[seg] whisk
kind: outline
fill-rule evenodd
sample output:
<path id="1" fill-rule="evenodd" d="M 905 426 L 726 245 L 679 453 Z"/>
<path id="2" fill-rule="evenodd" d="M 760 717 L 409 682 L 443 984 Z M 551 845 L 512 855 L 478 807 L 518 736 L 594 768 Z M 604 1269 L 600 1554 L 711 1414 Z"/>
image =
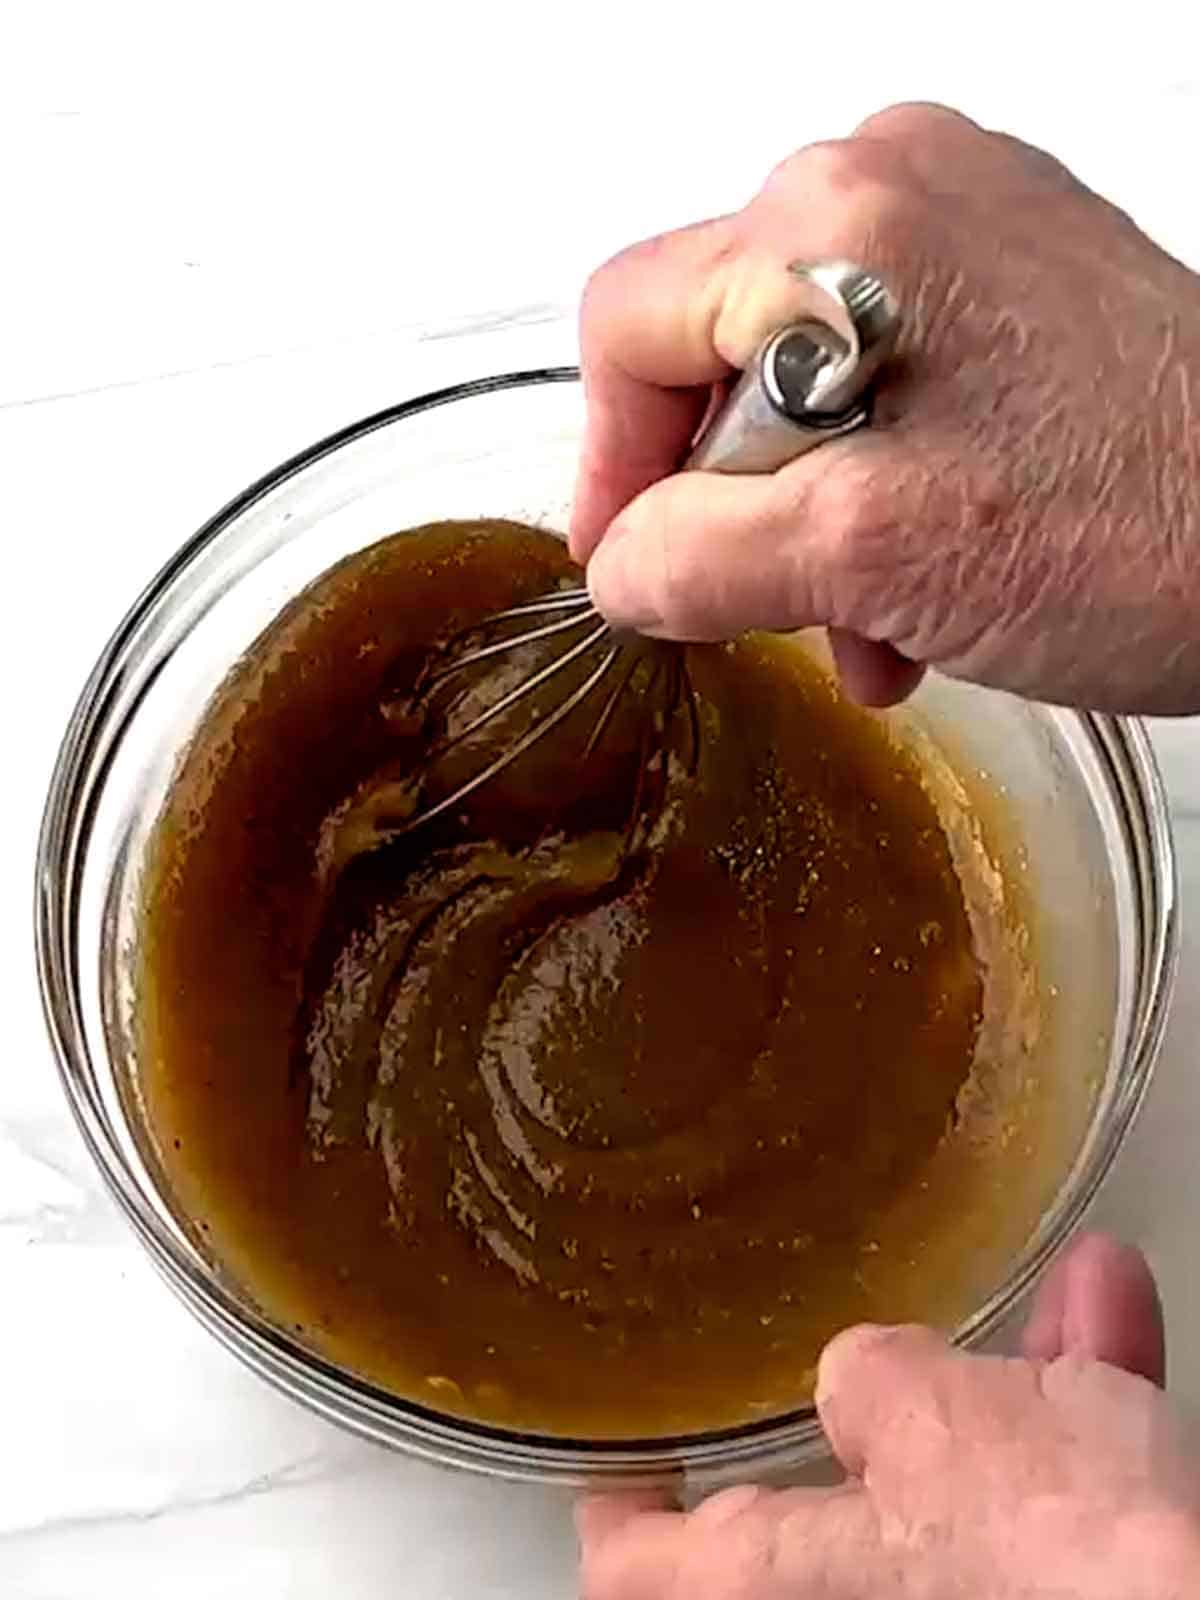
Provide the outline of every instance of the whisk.
<path id="1" fill-rule="evenodd" d="M 594 752 L 644 658 L 636 636 L 618 634 L 596 610 L 583 584 L 561 589 L 491 615 L 454 635 L 429 663 L 417 687 L 414 706 L 427 707 L 466 675 L 487 663 L 561 641 L 563 650 L 507 688 L 463 725 L 433 745 L 413 778 L 414 807 L 390 835 L 406 834 L 456 807 L 540 742 L 611 680 L 584 748 L 585 758 Z M 769 336 L 693 446 L 684 469 L 736 473 L 767 473 L 827 441 L 846 435 L 868 422 L 870 383 L 894 345 L 899 325 L 899 307 L 879 279 L 847 262 L 793 264 L 788 268 L 805 312 Z M 429 805 L 423 803 L 424 779 L 446 755 L 519 706 L 557 677 L 571 679 L 581 674 L 567 693 L 476 772 Z M 660 734 L 682 703 L 689 707 L 694 753 L 698 748 L 698 722 L 681 646 L 665 646 L 649 669 L 651 686 L 661 678 L 665 691 L 650 732 Z"/>

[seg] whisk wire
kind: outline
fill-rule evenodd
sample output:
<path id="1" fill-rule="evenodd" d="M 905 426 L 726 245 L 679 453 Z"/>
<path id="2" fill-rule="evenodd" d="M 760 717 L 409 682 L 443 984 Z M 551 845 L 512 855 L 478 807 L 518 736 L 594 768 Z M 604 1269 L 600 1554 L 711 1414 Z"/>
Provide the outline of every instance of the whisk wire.
<path id="1" fill-rule="evenodd" d="M 641 662 L 638 655 L 632 653 L 629 661 L 608 695 L 593 728 L 583 752 L 583 759 L 590 757 L 596 750 L 609 724 L 623 694 L 628 689 Z"/>
<path id="2" fill-rule="evenodd" d="M 519 646 L 534 644 L 581 627 L 592 621 L 597 614 L 585 607 L 576 607 L 576 614 L 515 636 L 510 636 L 456 656 L 444 665 L 433 669 L 421 687 L 426 694 L 463 671 L 482 662 L 512 651 Z M 453 655 L 457 640 L 479 631 L 477 626 L 452 639 L 446 646 L 441 655 Z M 508 618 L 498 614 L 487 621 L 489 626 Z"/>
<path id="3" fill-rule="evenodd" d="M 587 587 L 580 585 L 568 589 L 560 590 L 532 601 L 494 613 L 481 623 L 474 624 L 466 633 L 492 627 L 499 623 L 516 620 L 549 612 L 578 608 L 589 609 L 592 604 Z"/>
<path id="4" fill-rule="evenodd" d="M 468 724 L 434 746 L 428 759 L 438 759 L 501 716 L 514 705 L 525 699 L 541 685 L 599 644 L 610 631 L 607 623 L 600 621 L 599 625 L 562 655 L 556 658 L 497 699 Z M 546 718 L 536 725 L 535 730 L 550 725 L 550 719 Z M 522 642 L 533 636 L 527 635 L 522 637 Z"/>
<path id="5" fill-rule="evenodd" d="M 479 788 L 503 771 L 575 710 L 604 678 L 621 652 L 621 646 L 614 644 L 607 649 L 598 664 L 578 686 L 544 718 L 536 722 L 518 739 L 478 773 L 455 788 L 453 792 L 405 822 L 392 836 L 398 837 L 430 821 L 459 805 Z M 589 642 L 589 649 L 607 629 L 606 623 Z M 562 663 L 553 663 L 557 669 Z"/>

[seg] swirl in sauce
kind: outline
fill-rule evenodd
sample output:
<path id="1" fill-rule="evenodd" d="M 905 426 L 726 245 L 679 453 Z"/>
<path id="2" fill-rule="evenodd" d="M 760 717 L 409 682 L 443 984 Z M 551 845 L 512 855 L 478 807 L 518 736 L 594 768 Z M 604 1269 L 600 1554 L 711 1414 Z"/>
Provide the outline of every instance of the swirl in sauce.
<path id="1" fill-rule="evenodd" d="M 918 764 L 877 719 L 848 707 L 793 644 L 756 638 L 688 653 L 703 724 L 698 769 L 669 736 L 651 835 L 632 853 L 623 844 L 639 727 L 636 685 L 595 761 L 579 764 L 580 727 L 566 727 L 447 823 L 393 840 L 386 827 L 411 801 L 405 782 L 430 735 L 405 715 L 406 696 L 434 642 L 460 623 L 541 590 L 567 569 L 557 540 L 511 525 L 448 525 L 387 539 L 321 578 L 258 642 L 214 702 L 180 769 L 152 845 L 140 971 L 144 1018 L 141 1107 L 168 1185 L 203 1245 L 269 1314 L 330 1356 L 409 1397 L 467 1415 L 549 1432 L 616 1436 L 691 1431 L 789 1409 L 807 1399 L 819 1346 L 838 1326 L 863 1317 L 953 1319 L 977 1289 L 978 1268 L 1020 1243 L 1037 1210 L 1033 1183 L 1000 1213 L 997 1127 L 1031 1138 L 1038 1109 L 1027 1073 L 1038 1008 L 1019 917 L 968 813 L 946 821 Z M 476 743 L 441 777 L 448 785 L 487 755 Z"/>

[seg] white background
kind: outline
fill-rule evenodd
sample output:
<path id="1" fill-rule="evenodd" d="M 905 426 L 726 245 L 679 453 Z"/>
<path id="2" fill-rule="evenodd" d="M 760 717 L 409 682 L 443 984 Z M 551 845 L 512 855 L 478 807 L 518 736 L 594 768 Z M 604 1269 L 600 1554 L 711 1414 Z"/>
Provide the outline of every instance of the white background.
<path id="1" fill-rule="evenodd" d="M 0 928 L 6 1048 L 0 1090 L 0 1592 L 17 1600 L 214 1600 L 222 1596 L 563 1600 L 575 1589 L 565 1505 L 540 1495 L 437 1474 L 354 1442 L 276 1398 L 214 1346 L 156 1282 L 103 1195 L 63 1110 L 38 1012 L 29 935 L 33 843 L 42 794 L 62 724 L 92 658 L 141 583 L 200 521 L 252 477 L 330 428 L 422 388 L 474 373 L 573 358 L 573 306 L 587 269 L 630 239 L 740 204 L 781 156 L 896 99 L 937 98 L 1051 148 L 1179 255 L 1200 267 L 1200 71 L 1192 0 L 1140 4 L 1110 22 L 1094 4 L 722 5 L 659 3 L 361 4 L 0 0 L 0 527 L 7 556 L 0 634 L 6 768 L 0 779 Z M 1172 1038 L 1148 1112 L 1102 1203 L 1101 1217 L 1147 1245 L 1164 1278 L 1180 1390 L 1200 1399 L 1200 1296 L 1194 1275 L 1194 1192 L 1186 1181 L 1200 1126 L 1195 1054 L 1200 953 L 1189 926 Z M 1183 723 L 1157 731 L 1177 817 L 1186 893 L 1200 885 L 1200 735 Z"/>

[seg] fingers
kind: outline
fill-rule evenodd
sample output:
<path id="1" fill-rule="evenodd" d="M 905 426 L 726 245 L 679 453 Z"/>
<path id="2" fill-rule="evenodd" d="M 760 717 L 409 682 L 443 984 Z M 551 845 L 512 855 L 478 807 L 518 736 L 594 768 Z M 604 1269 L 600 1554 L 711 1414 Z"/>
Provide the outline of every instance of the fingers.
<path id="1" fill-rule="evenodd" d="M 670 1495 L 661 1490 L 590 1492 L 577 1501 L 575 1509 L 576 1529 L 583 1544 L 599 1542 L 614 1534 L 643 1514 L 675 1510 L 675 1503 Z"/>
<path id="2" fill-rule="evenodd" d="M 951 1373 L 965 1359 L 929 1329 L 860 1327 L 840 1335 L 825 1349 L 818 1372 L 817 1407 L 833 1450 L 848 1473 L 860 1476 L 867 1461 L 885 1455 L 887 1442 L 904 1435 L 911 1449 L 914 1437 L 904 1425 L 918 1418 L 937 1418 L 952 1395 Z M 1049 1362 L 1067 1354 L 1117 1367 L 1161 1385 L 1166 1378 L 1162 1310 L 1151 1271 L 1138 1251 L 1101 1235 L 1082 1238 L 1045 1281 L 1024 1337 L 1025 1357 Z"/>
<path id="3" fill-rule="evenodd" d="M 843 1600 L 877 1600 L 895 1569 L 882 1558 L 877 1519 L 866 1495 L 852 1489 L 774 1491 L 746 1486 L 715 1495 L 692 1514 L 587 1505 L 581 1508 L 582 1600 L 783 1600 L 790 1596 L 820 1595 Z"/>
<path id="4" fill-rule="evenodd" d="M 609 262 L 589 283 L 582 306 L 580 336 L 587 419 L 570 533 L 571 553 L 585 564 L 610 521 L 638 492 L 676 470 L 708 407 L 709 387 L 733 370 L 714 345 L 713 330 L 730 268 L 734 246 L 734 220 L 726 217 L 634 246 Z"/>
<path id="5" fill-rule="evenodd" d="M 804 552 L 779 515 L 777 485 L 772 478 L 741 479 L 697 472 L 662 481 L 643 493 L 620 517 L 587 567 L 587 581 L 593 602 L 611 624 L 651 636 L 693 641 L 730 638 L 750 625 L 781 628 L 815 621 L 810 574 L 785 570 L 784 562 L 803 562 Z"/>
<path id="6" fill-rule="evenodd" d="M 661 1490 L 616 1490 L 583 1495 L 574 1508 L 574 1528 L 584 1549 L 591 1549 L 619 1537 L 623 1529 L 640 1523 L 641 1518 L 672 1514 L 677 1509 L 671 1495 Z"/>
<path id="7" fill-rule="evenodd" d="M 890 646 L 839 628 L 830 629 L 830 642 L 834 660 L 843 689 L 854 700 L 865 707 L 884 708 L 898 704 L 916 690 L 924 674 L 924 666 L 908 659 Z"/>
<path id="8" fill-rule="evenodd" d="M 899 626 L 898 602 L 919 597 L 918 568 L 927 561 L 921 465 L 916 453 L 889 434 L 866 432 L 822 447 L 776 473 L 756 478 L 687 472 L 654 484 L 620 514 L 587 568 L 592 599 L 612 624 L 658 637 L 692 641 L 729 639 L 747 628 L 790 629 L 825 623 L 850 628 L 869 617 L 872 636 L 886 638 L 889 625 Z"/>
<path id="9" fill-rule="evenodd" d="M 933 157 L 944 153 L 946 138 L 960 138 L 964 134 L 983 132 L 980 125 L 961 112 L 938 102 L 910 101 L 896 103 L 872 114 L 856 127 L 856 135 L 879 139 L 899 140 L 909 146 L 925 150 Z"/>
<path id="10" fill-rule="evenodd" d="M 944 1339 L 925 1327 L 886 1328 L 863 1325 L 837 1336 L 824 1350 L 818 1370 L 816 1402 L 822 1425 L 834 1453 L 848 1474 L 861 1477 L 868 1460 L 878 1453 L 879 1442 L 917 1415 L 937 1415 L 936 1388 L 944 1365 L 957 1359 Z"/>
<path id="11" fill-rule="evenodd" d="M 812 308 L 787 268 L 795 260 L 851 259 L 881 273 L 904 303 L 914 303 L 928 287 L 932 200 L 958 181 L 970 187 L 1004 158 L 1008 146 L 956 112 L 938 105 L 910 104 L 891 107 L 864 122 L 852 138 L 808 146 L 781 162 L 745 210 L 633 246 L 602 267 L 588 283 L 581 312 L 580 341 L 588 415 L 571 529 L 574 559 L 586 564 L 614 516 L 649 485 L 678 468 L 706 407 L 711 386 L 745 366 L 768 332 Z"/>
<path id="12" fill-rule="evenodd" d="M 581 1545 L 581 1600 L 665 1600 L 682 1595 L 680 1583 L 690 1546 L 689 1518 L 683 1513 L 658 1509 L 640 1509 L 624 1496 L 596 1496 L 580 1503 L 575 1516 Z"/>
<path id="13" fill-rule="evenodd" d="M 1049 1274 L 1038 1292 L 1022 1341 L 1023 1354 L 1032 1359 L 1052 1360 L 1062 1355 L 1076 1355 L 1114 1365 L 1163 1387 L 1166 1376 L 1165 1331 L 1161 1304 L 1153 1275 L 1140 1251 L 1103 1235 L 1083 1236 Z"/>
<path id="14" fill-rule="evenodd" d="M 745 211 L 636 245 L 602 267 L 588 284 L 581 313 L 580 342 L 588 416 L 569 539 L 574 558 L 586 563 L 613 517 L 636 495 L 680 465 L 708 403 L 710 386 L 746 366 L 769 332 L 811 310 L 810 292 L 787 271 L 792 261 L 863 257 L 886 216 L 903 216 L 905 159 L 887 141 L 868 138 L 812 146 L 783 162 Z M 877 271 L 907 259 L 906 251 L 889 249 L 890 262 L 871 260 Z"/>

